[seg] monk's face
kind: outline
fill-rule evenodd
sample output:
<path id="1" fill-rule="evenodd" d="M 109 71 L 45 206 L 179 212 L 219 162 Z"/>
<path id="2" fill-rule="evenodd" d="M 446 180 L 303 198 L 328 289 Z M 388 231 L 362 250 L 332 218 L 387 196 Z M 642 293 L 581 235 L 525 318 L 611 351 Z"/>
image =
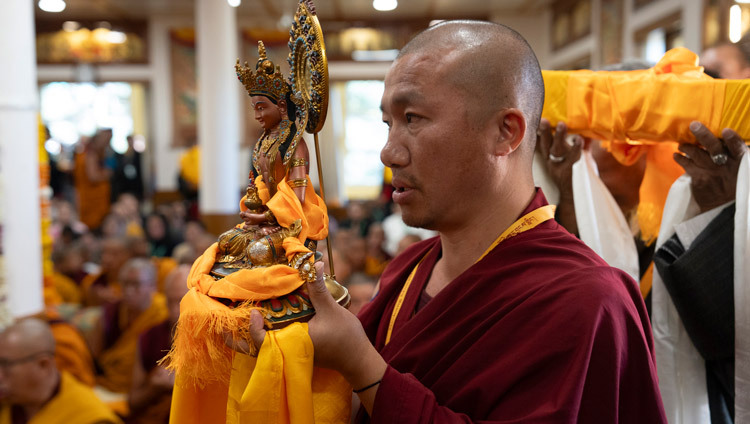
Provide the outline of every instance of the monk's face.
<path id="1" fill-rule="evenodd" d="M 600 178 L 610 192 L 620 208 L 626 214 L 635 210 L 638 205 L 640 197 L 639 196 L 640 186 L 644 176 L 646 165 L 646 154 L 642 155 L 634 164 L 627 166 L 619 163 L 615 157 L 604 148 L 600 146 L 599 142 L 595 140 L 591 143 L 591 149 L 592 155 L 597 164 Z"/>
<path id="2" fill-rule="evenodd" d="M 124 243 L 118 240 L 110 239 L 111 240 L 106 240 L 102 243 L 101 258 L 101 266 L 104 272 L 111 273 L 115 276 L 119 271 L 119 270 L 124 264 L 129 259 L 130 255 L 128 250 Z"/>
<path id="3" fill-rule="evenodd" d="M 135 310 L 144 310 L 149 306 L 154 293 L 156 290 L 156 282 L 148 280 L 148 273 L 141 272 L 137 267 L 126 268 L 120 277 L 120 282 L 123 292 L 123 302 L 128 309 Z"/>
<path id="4" fill-rule="evenodd" d="M 462 226 L 469 208 L 478 205 L 481 194 L 476 183 L 490 179 L 488 171 L 494 164 L 485 152 L 490 143 L 481 135 L 486 127 L 474 123 L 475 102 L 452 82 L 456 72 L 460 72 L 460 59 L 446 59 L 453 51 L 437 54 L 413 53 L 396 60 L 386 77 L 384 93 L 381 102 L 383 120 L 389 127 L 387 142 L 381 152 L 381 161 L 393 170 L 394 202 L 401 207 L 404 222 L 411 226 L 445 231 Z"/>
<path id="5" fill-rule="evenodd" d="M 282 116 L 281 108 L 265 96 L 252 96 L 251 101 L 254 111 L 254 117 L 265 130 L 269 130 L 275 128 L 280 123 Z M 277 103 L 281 104 L 282 100 Z"/>
<path id="6" fill-rule="evenodd" d="M 23 348 L 19 334 L 10 332 L 0 335 L 0 403 L 7 402 L 11 404 L 29 404 L 38 401 L 39 394 L 42 384 L 54 363 L 53 352 L 37 349 L 33 351 Z"/>
<path id="7" fill-rule="evenodd" d="M 750 66 L 744 58 L 737 46 L 726 44 L 709 49 L 702 54 L 700 64 L 705 67 L 707 71 L 711 71 L 715 75 L 723 79 L 743 79 L 750 78 Z"/>

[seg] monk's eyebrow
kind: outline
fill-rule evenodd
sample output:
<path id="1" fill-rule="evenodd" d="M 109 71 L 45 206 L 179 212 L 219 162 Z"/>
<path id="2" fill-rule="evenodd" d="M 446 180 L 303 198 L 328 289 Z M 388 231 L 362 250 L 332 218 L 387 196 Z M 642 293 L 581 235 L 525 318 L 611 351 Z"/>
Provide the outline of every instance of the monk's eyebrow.
<path id="1" fill-rule="evenodd" d="M 404 106 L 420 102 L 424 96 L 419 91 L 415 90 L 407 90 L 395 94 L 392 99 L 390 103 L 394 106 Z M 382 113 L 384 108 L 381 102 L 380 108 Z"/>

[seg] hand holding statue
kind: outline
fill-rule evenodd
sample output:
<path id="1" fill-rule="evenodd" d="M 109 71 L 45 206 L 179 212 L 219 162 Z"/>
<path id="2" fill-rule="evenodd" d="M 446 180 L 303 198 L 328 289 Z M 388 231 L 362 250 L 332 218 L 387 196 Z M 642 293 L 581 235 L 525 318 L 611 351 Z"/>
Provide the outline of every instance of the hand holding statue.
<path id="1" fill-rule="evenodd" d="M 315 262 L 316 281 L 307 284 L 307 291 L 317 314 L 308 322 L 308 331 L 314 347 L 314 358 L 315 366 L 332 369 L 340 372 L 354 389 L 364 388 L 382 379 L 387 366 L 382 357 L 370 342 L 358 318 L 336 302 L 326 286 L 323 275 L 323 262 Z M 266 335 L 262 315 L 257 311 L 253 311 L 250 318 L 250 334 L 256 352 L 260 350 Z M 358 394 L 367 411 L 371 411 L 376 391 L 376 385 L 371 388 Z M 225 334 L 228 345 L 236 350 L 247 352 L 251 349 L 247 341 L 235 341 Z"/>

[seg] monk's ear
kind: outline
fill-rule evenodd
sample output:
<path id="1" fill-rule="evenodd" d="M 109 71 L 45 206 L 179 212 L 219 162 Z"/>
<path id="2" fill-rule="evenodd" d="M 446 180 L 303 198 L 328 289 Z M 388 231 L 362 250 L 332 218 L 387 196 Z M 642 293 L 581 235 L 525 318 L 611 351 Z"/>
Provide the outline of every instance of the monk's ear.
<path id="1" fill-rule="evenodd" d="M 498 134 L 494 149 L 494 153 L 499 156 L 507 156 L 519 147 L 524 138 L 526 130 L 526 120 L 523 114 L 519 109 L 513 108 L 508 108 L 499 111 L 495 117 L 498 130 Z"/>

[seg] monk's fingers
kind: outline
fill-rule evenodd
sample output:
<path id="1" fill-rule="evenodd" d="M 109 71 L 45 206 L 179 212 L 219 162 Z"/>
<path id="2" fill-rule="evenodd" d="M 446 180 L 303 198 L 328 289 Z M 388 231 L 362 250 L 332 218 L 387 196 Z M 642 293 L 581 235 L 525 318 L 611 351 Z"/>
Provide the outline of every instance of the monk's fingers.
<path id="1" fill-rule="evenodd" d="M 722 138 L 729 154 L 732 158 L 736 159 L 740 159 L 742 155 L 746 153 L 748 149 L 743 139 L 736 132 L 729 128 L 725 128 L 722 132 Z"/>
<path id="2" fill-rule="evenodd" d="M 573 139 L 573 144 L 570 149 L 571 150 L 567 153 L 568 157 L 565 159 L 573 163 L 577 162 L 580 158 L 584 143 L 583 137 L 579 135 L 575 135 Z"/>
<path id="3" fill-rule="evenodd" d="M 266 331 L 264 328 L 264 321 L 261 312 L 257 310 L 252 310 L 250 317 L 250 325 L 249 332 L 255 349 L 252 351 L 255 352 L 259 351 L 263 343 L 264 339 L 266 335 Z"/>
<path id="4" fill-rule="evenodd" d="M 538 136 L 537 147 L 540 152 L 545 158 L 549 155 L 549 151 L 552 141 L 552 134 L 550 122 L 545 118 L 541 119 L 537 135 Z"/>
<path id="5" fill-rule="evenodd" d="M 707 150 L 711 157 L 715 157 L 718 155 L 725 155 L 724 160 L 726 160 L 726 155 L 727 153 L 721 141 L 709 131 L 710 130 L 698 121 L 693 121 L 690 125 L 690 130 L 695 135 L 697 142 Z"/>
<path id="6" fill-rule="evenodd" d="M 557 124 L 555 133 L 553 139 L 552 144 L 549 151 L 549 159 L 554 162 L 558 162 L 563 160 L 568 152 L 569 148 L 566 141 L 567 131 L 567 127 L 565 123 L 561 121 Z"/>
<path id="7" fill-rule="evenodd" d="M 237 338 L 233 336 L 232 332 L 228 331 L 224 331 L 223 336 L 225 343 L 228 347 L 238 352 L 246 354 L 250 353 L 251 351 L 248 341 Z"/>
<path id="8" fill-rule="evenodd" d="M 683 168 L 688 175 L 692 175 L 698 172 L 700 168 L 688 157 L 679 153 L 674 153 L 673 156 L 675 162 Z"/>
<path id="9" fill-rule="evenodd" d="M 683 143 L 678 146 L 678 149 L 686 156 L 691 160 L 693 164 L 699 167 L 704 168 L 711 168 L 716 166 L 712 160 L 710 154 L 706 150 L 702 149 L 696 145 Z"/>

